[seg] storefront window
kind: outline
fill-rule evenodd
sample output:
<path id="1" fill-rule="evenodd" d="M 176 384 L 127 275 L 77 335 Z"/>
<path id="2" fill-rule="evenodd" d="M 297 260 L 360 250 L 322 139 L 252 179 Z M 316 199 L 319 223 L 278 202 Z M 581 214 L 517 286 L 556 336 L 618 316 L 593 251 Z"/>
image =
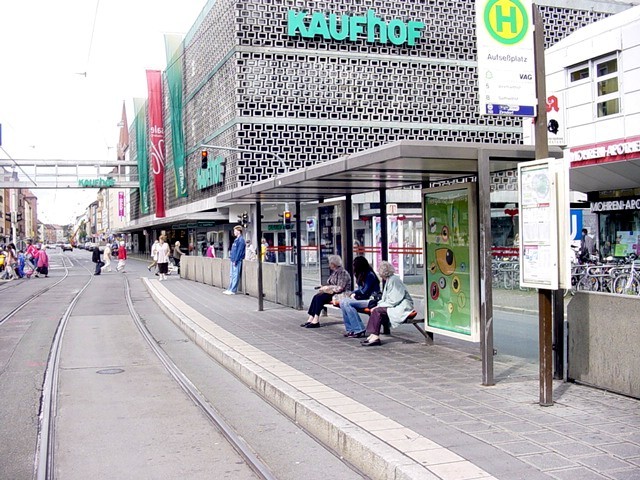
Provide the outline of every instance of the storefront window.
<path id="1" fill-rule="evenodd" d="M 636 210 L 628 210 L 604 213 L 599 214 L 599 242 L 600 251 L 603 257 L 611 256 L 618 257 L 624 257 L 632 253 L 640 256 L 640 211 Z"/>

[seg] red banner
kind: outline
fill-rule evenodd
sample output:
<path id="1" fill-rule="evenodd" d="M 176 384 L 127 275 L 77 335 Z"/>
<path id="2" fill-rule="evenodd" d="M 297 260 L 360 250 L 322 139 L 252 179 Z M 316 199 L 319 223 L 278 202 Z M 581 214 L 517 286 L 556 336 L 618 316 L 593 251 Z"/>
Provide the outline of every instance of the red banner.
<path id="1" fill-rule="evenodd" d="M 150 158 L 152 171 L 154 176 L 154 180 L 156 204 L 156 217 L 165 217 L 164 196 L 164 174 L 165 152 L 162 100 L 162 83 L 161 72 L 157 70 L 147 70 L 149 121 L 149 135 L 151 146 Z"/>

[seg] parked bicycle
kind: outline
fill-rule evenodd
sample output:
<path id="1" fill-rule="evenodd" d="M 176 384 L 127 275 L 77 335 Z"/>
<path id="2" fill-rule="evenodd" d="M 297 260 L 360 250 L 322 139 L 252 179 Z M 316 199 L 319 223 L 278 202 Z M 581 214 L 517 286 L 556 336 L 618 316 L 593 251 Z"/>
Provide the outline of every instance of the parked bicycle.
<path id="1" fill-rule="evenodd" d="M 637 260 L 637 255 L 631 253 L 627 258 L 627 265 L 618 273 L 613 281 L 613 292 L 618 294 L 633 295 L 640 295 L 640 266 Z"/>

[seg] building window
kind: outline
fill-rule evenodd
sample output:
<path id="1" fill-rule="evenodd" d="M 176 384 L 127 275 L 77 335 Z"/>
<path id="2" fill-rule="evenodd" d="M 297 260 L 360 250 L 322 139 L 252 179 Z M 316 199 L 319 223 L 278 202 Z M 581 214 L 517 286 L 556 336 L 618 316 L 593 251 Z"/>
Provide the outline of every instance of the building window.
<path id="1" fill-rule="evenodd" d="M 571 83 L 573 83 L 585 80 L 589 78 L 589 64 L 585 63 L 577 66 L 569 70 L 569 78 Z"/>
<path id="2" fill-rule="evenodd" d="M 620 113 L 620 97 L 618 77 L 618 59 L 616 55 L 599 59 L 594 61 L 595 81 L 595 94 L 597 110 L 597 118 Z"/>

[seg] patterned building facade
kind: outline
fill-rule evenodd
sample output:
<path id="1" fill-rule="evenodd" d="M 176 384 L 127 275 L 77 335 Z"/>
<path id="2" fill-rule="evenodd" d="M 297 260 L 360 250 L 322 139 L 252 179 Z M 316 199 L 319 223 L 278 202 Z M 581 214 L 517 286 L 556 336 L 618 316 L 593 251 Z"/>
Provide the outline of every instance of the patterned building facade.
<path id="1" fill-rule="evenodd" d="M 185 38 L 182 60 L 183 73 L 184 135 L 187 159 L 188 198 L 176 198 L 174 168 L 166 83 L 164 96 L 166 149 L 165 196 L 168 217 L 189 205 L 203 205 L 202 210 L 215 208 L 215 204 L 203 202 L 220 192 L 269 178 L 275 175 L 401 139 L 462 142 L 477 141 L 517 145 L 522 143 L 522 121 L 517 118 L 478 115 L 474 2 L 463 0 L 432 0 L 419 2 L 367 0 L 244 0 L 210 0 Z M 352 41 L 288 35 L 289 12 L 307 12 L 306 25 L 313 13 L 366 16 L 371 9 L 381 21 L 420 21 L 425 25 L 415 45 L 369 42 L 365 32 Z M 626 8 L 615 1 L 538 2 L 545 26 L 545 47 L 552 45 L 578 29 Z M 245 153 L 211 150 L 211 154 L 224 157 L 223 183 L 199 189 L 197 179 L 202 143 L 269 153 Z M 132 192 L 132 220 L 141 220 L 138 191 Z M 131 159 L 136 159 L 136 141 L 132 134 Z M 147 218 L 153 218 L 154 188 L 150 181 L 152 212 Z M 278 161 L 272 154 L 280 156 L 285 162 Z M 509 179 L 499 178 L 501 184 Z"/>

